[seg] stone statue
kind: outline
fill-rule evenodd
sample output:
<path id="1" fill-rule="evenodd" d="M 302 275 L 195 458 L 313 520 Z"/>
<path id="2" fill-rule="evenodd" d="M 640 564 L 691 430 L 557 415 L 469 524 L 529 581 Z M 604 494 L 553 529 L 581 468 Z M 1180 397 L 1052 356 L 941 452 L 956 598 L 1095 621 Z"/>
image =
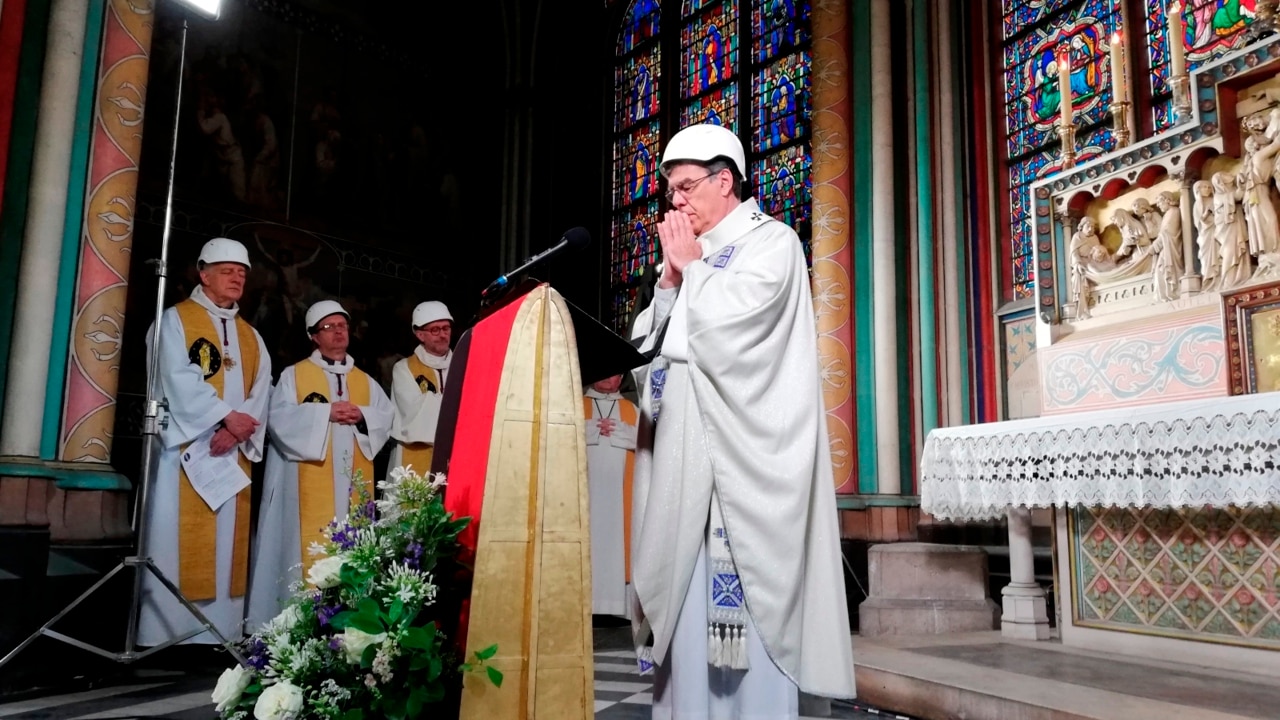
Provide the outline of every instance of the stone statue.
<path id="1" fill-rule="evenodd" d="M 1153 235 L 1148 233 L 1147 225 L 1132 212 L 1123 208 L 1118 208 L 1113 211 L 1112 222 L 1121 233 L 1122 243 L 1116 254 L 1117 260 L 1145 255 Z M 1149 207 L 1148 201 L 1142 200 L 1141 202 Z M 1154 228 L 1158 232 L 1158 222 Z M 1135 203 L 1135 208 L 1139 207 L 1139 203 Z"/>
<path id="2" fill-rule="evenodd" d="M 1242 205 L 1247 228 L 1249 254 L 1260 257 L 1275 254 L 1280 234 L 1280 225 L 1271 193 L 1271 185 L 1277 152 L 1280 151 L 1280 138 L 1269 140 L 1264 134 L 1249 134 L 1244 143 L 1245 152 L 1237 182 L 1243 201 Z"/>
<path id="3" fill-rule="evenodd" d="M 1219 274 L 1219 288 L 1225 290 L 1240 286 L 1249 280 L 1252 270 L 1252 260 L 1248 251 L 1248 231 L 1244 217 L 1238 208 L 1244 194 L 1237 188 L 1235 176 L 1221 171 L 1214 174 L 1211 180 L 1214 190 L 1214 213 L 1215 241 L 1219 248 L 1220 267 Z"/>
<path id="4" fill-rule="evenodd" d="M 1160 230 L 1161 216 L 1152 206 L 1150 202 L 1145 198 L 1139 197 L 1133 202 L 1133 213 L 1142 223 L 1146 231 L 1146 236 L 1148 241 L 1153 240 Z"/>
<path id="5" fill-rule="evenodd" d="M 1183 269 L 1182 246 L 1182 222 L 1178 193 L 1164 191 L 1159 194 L 1156 201 L 1161 217 L 1160 225 L 1152 246 L 1152 252 L 1155 258 L 1152 276 L 1154 294 L 1157 299 L 1163 301 L 1176 300 L 1179 295 L 1179 284 Z"/>
<path id="6" fill-rule="evenodd" d="M 1087 216 L 1080 220 L 1078 229 L 1071 239 L 1069 251 L 1070 266 L 1069 283 L 1070 298 L 1075 303 L 1075 319 L 1085 319 L 1089 317 L 1089 291 L 1091 284 L 1088 271 L 1097 264 L 1110 263 L 1110 255 L 1101 242 L 1093 220 Z"/>
<path id="7" fill-rule="evenodd" d="M 1202 291 L 1216 290 L 1221 262 L 1220 257 L 1220 249 L 1216 238 L 1214 188 L 1208 180 L 1201 180 L 1194 183 L 1192 192 L 1194 197 L 1193 216 L 1197 234 L 1198 254 L 1202 279 Z"/>

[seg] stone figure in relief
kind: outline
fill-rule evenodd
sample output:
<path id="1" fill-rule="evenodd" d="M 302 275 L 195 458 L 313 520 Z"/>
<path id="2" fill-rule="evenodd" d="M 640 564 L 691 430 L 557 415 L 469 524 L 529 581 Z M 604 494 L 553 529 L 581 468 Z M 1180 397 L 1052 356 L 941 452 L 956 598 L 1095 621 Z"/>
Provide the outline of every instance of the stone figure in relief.
<path id="1" fill-rule="evenodd" d="M 1133 213 L 1135 217 L 1141 221 L 1145 229 L 1148 241 L 1153 240 L 1159 232 L 1161 221 L 1161 216 L 1147 199 L 1139 197 L 1133 202 Z"/>
<path id="2" fill-rule="evenodd" d="M 1120 232 L 1122 239 L 1122 243 L 1116 254 L 1117 260 L 1126 259 L 1137 259 L 1147 254 L 1150 243 L 1154 233 L 1149 233 L 1146 224 L 1135 213 L 1123 208 L 1117 208 L 1112 215 L 1112 222 Z M 1158 232 L 1158 223 L 1154 229 Z M 1135 203 L 1135 210 L 1139 204 Z"/>
<path id="3" fill-rule="evenodd" d="M 1078 229 L 1071 239 L 1069 251 L 1070 264 L 1069 287 L 1070 296 L 1075 305 L 1075 319 L 1085 319 L 1089 317 L 1089 291 L 1091 284 L 1089 273 L 1096 265 L 1110 264 L 1110 255 L 1101 242 L 1093 220 L 1087 216 L 1080 220 Z"/>
<path id="4" fill-rule="evenodd" d="M 1280 225 L 1271 193 L 1271 182 L 1276 163 L 1276 154 L 1280 149 L 1280 138 L 1270 140 L 1262 133 L 1248 135 L 1244 143 L 1245 152 L 1237 182 L 1243 200 L 1242 204 L 1247 228 L 1249 254 L 1260 257 L 1276 252 Z"/>
<path id="5" fill-rule="evenodd" d="M 1220 251 L 1216 235 L 1214 189 L 1210 181 L 1202 180 L 1194 182 L 1192 193 L 1194 197 L 1193 216 L 1197 234 L 1198 256 L 1202 281 L 1201 286 L 1204 291 L 1213 290 L 1217 287 L 1221 262 Z"/>
<path id="6" fill-rule="evenodd" d="M 1182 240 L 1182 220 L 1179 205 L 1179 194 L 1165 190 L 1158 195 L 1156 205 L 1161 215 L 1161 223 L 1155 239 L 1152 244 L 1152 252 L 1154 256 L 1153 279 L 1153 288 L 1156 299 L 1164 301 L 1178 299 L 1180 278 L 1183 273 Z"/>
<path id="7" fill-rule="evenodd" d="M 1224 290 L 1236 287 L 1246 282 L 1251 277 L 1252 261 L 1248 251 L 1248 232 L 1244 216 L 1240 211 L 1239 204 L 1244 194 L 1238 189 L 1235 176 L 1221 171 L 1214 174 L 1211 180 L 1214 190 L 1214 213 L 1215 239 L 1219 249 L 1220 266 L 1219 277 L 1219 288 Z"/>

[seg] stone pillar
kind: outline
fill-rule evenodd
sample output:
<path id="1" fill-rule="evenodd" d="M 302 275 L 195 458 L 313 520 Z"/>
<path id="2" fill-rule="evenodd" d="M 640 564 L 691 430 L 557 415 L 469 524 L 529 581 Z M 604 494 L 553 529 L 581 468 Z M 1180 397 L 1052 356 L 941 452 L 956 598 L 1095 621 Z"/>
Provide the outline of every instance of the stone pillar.
<path id="1" fill-rule="evenodd" d="M 1055 217 L 1063 229 L 1063 235 L 1064 263 L 1070 273 L 1070 244 L 1078 226 L 1079 214 L 1071 211 L 1055 211 Z M 1067 301 L 1063 306 L 1063 312 L 1064 316 L 1075 319 L 1084 319 L 1089 317 L 1089 310 L 1087 306 L 1083 308 L 1078 307 L 1074 298 L 1068 296 Z M 1067 291 L 1071 285 L 1068 282 Z"/>
<path id="2" fill-rule="evenodd" d="M 891 39 L 894 29 L 890 22 L 889 0 L 872 0 L 870 4 L 872 45 L 871 50 L 872 104 L 873 221 L 874 347 L 877 489 L 878 494 L 901 494 L 898 394 L 898 365 L 900 361 L 897 344 L 896 230 L 894 212 L 894 184 L 893 67 L 891 49 Z"/>
<path id="3" fill-rule="evenodd" d="M 835 483 L 838 492 L 856 492 L 854 425 L 853 379 L 851 352 L 853 340 L 852 291 L 852 247 L 850 243 L 850 202 L 851 104 L 849 94 L 848 4 L 840 2 L 816 3 L 812 15 L 813 101 L 812 174 L 813 189 L 812 286 L 818 330 L 823 389 Z"/>
<path id="4" fill-rule="evenodd" d="M 1007 638 L 1026 640 L 1045 640 L 1049 638 L 1050 631 L 1044 590 L 1037 582 L 1034 575 L 1034 558 L 1032 548 L 1032 534 L 1031 511 L 1024 507 L 1015 507 L 1008 510 L 1009 556 L 1011 582 L 1003 589 L 1002 635 Z"/>
<path id="5" fill-rule="evenodd" d="M 960 356 L 964 320 L 960 311 L 961 280 L 964 271 L 959 262 L 957 215 L 958 188 L 956 184 L 954 116 L 956 91 L 954 70 L 951 60 L 953 53 L 951 40 L 952 4 L 947 1 L 935 4 L 936 77 L 938 117 L 939 179 L 941 214 L 940 228 L 942 241 L 942 306 L 944 317 L 943 351 L 945 379 L 945 413 L 940 422 L 948 426 L 959 425 L 968 422 L 963 412 L 963 396 L 966 392 L 966 370 L 969 358 Z"/>
<path id="6" fill-rule="evenodd" d="M 35 458 L 40 456 L 42 422 L 38 421 L 44 410 L 65 217 L 75 119 L 89 4 L 88 0 L 53 0 L 51 5 L 29 195 L 30 199 L 23 241 L 0 442 L 0 455 Z"/>
<path id="7" fill-rule="evenodd" d="M 1196 270 L 1197 254 L 1194 235 L 1195 228 L 1193 214 L 1194 197 L 1192 193 L 1193 185 L 1199 178 L 1199 172 L 1183 168 L 1170 175 L 1178 181 L 1180 190 L 1179 206 L 1182 220 L 1182 229 L 1184 273 L 1180 281 L 1180 292 L 1183 297 L 1201 291 L 1202 277 Z"/>
<path id="8" fill-rule="evenodd" d="M 154 16 L 154 0 L 109 0 L 104 20 L 102 49 L 95 100 L 87 194 L 72 323 L 71 352 L 59 444 L 59 460 L 108 464 L 111 457 L 126 299 L 129 277 L 145 104 Z"/>

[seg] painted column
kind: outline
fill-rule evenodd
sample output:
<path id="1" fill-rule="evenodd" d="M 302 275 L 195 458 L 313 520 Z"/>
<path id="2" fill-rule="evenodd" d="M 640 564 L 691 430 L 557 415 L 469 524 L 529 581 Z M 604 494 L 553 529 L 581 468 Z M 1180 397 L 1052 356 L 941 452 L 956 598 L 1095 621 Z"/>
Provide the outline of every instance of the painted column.
<path id="1" fill-rule="evenodd" d="M 126 298 L 129 275 L 150 50 L 153 27 L 153 0 L 110 0 L 106 13 L 97 87 L 86 204 L 73 312 L 71 346 L 59 448 L 61 461 L 110 462 Z"/>
<path id="2" fill-rule="evenodd" d="M 881 494 L 900 494 L 901 484 L 898 412 L 898 371 L 896 294 L 894 191 L 893 73 L 889 0 L 872 0 L 870 10 L 872 101 L 872 180 L 873 206 L 872 261 L 874 302 L 874 356 L 877 492 Z"/>
<path id="3" fill-rule="evenodd" d="M 962 353 L 960 279 L 963 267 L 960 263 L 957 235 L 957 201 L 958 185 L 956 181 L 955 92 L 952 39 L 951 2 L 935 4 L 936 72 L 938 116 L 939 180 L 942 287 L 944 381 L 945 411 L 940 423 L 949 426 L 964 424 L 968 420 L 963 412 L 966 387 L 964 372 L 967 359 Z"/>
<path id="4" fill-rule="evenodd" d="M 935 139 L 932 110 L 933 93 L 930 73 L 929 14 L 933 4 L 924 0 L 915 0 L 912 5 L 913 96 L 915 101 L 916 187 L 916 208 L 917 224 L 915 240 L 919 255 L 919 266 L 916 295 L 918 304 L 921 426 L 912 458 L 918 458 L 923 446 L 924 436 L 938 426 L 939 393 L 938 388 L 937 302 L 936 239 L 938 226 L 935 211 L 934 153 Z M 910 485 L 903 489 L 910 492 Z"/>
<path id="5" fill-rule="evenodd" d="M 813 84 L 812 180 L 813 184 L 812 279 L 824 397 L 836 489 L 840 492 L 856 492 L 851 350 L 853 343 L 852 293 L 851 282 L 852 252 L 849 221 L 850 203 L 851 106 L 849 94 L 848 4 L 839 0 L 819 0 L 813 5 L 812 24 L 814 39 L 812 48 Z"/>
<path id="6" fill-rule="evenodd" d="M 1009 557 L 1011 582 L 1002 590 L 1002 635 L 1009 638 L 1024 640 L 1048 640 L 1050 632 L 1044 590 L 1035 579 L 1031 532 L 1032 534 L 1031 511 L 1025 507 L 1015 507 L 1008 510 Z"/>
<path id="7" fill-rule="evenodd" d="M 42 425 L 30 416 L 44 407 L 60 263 L 77 100 L 89 0 L 54 0 L 51 8 L 39 106 L 39 124 L 36 132 L 29 195 L 28 221 L 24 233 L 17 292 L 14 326 L 0 437 L 0 455 L 39 457 Z"/>
<path id="8" fill-rule="evenodd" d="M 1180 289 L 1182 296 L 1200 292 L 1202 285 L 1202 276 L 1196 269 L 1198 260 L 1194 236 L 1193 204 L 1195 199 L 1192 192 L 1194 184 L 1199 178 L 1198 171 L 1183 168 L 1172 173 L 1172 177 L 1179 182 L 1180 195 L 1179 203 L 1182 225 L 1182 235 L 1184 260 L 1184 274 L 1180 280 Z"/>

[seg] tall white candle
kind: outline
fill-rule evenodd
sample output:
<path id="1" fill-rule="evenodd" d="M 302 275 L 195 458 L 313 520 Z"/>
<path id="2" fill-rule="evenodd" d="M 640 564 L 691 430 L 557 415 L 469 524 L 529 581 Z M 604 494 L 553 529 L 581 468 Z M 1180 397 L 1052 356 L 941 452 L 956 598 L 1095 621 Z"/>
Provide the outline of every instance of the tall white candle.
<path id="1" fill-rule="evenodd" d="M 1063 48 L 1058 53 L 1058 58 L 1057 62 L 1061 109 L 1060 124 L 1065 127 L 1073 125 L 1073 113 L 1072 98 L 1070 57 L 1068 48 Z"/>
<path id="2" fill-rule="evenodd" d="M 1182 18 L 1182 4 L 1176 0 L 1167 8 L 1168 32 L 1168 41 L 1170 57 L 1171 76 L 1180 76 L 1186 74 L 1186 66 L 1184 40 L 1184 28 Z"/>
<path id="3" fill-rule="evenodd" d="M 1123 57 L 1123 49 L 1121 36 L 1118 31 L 1111 38 L 1110 52 L 1112 91 L 1112 103 L 1128 102 L 1127 82 Z"/>

